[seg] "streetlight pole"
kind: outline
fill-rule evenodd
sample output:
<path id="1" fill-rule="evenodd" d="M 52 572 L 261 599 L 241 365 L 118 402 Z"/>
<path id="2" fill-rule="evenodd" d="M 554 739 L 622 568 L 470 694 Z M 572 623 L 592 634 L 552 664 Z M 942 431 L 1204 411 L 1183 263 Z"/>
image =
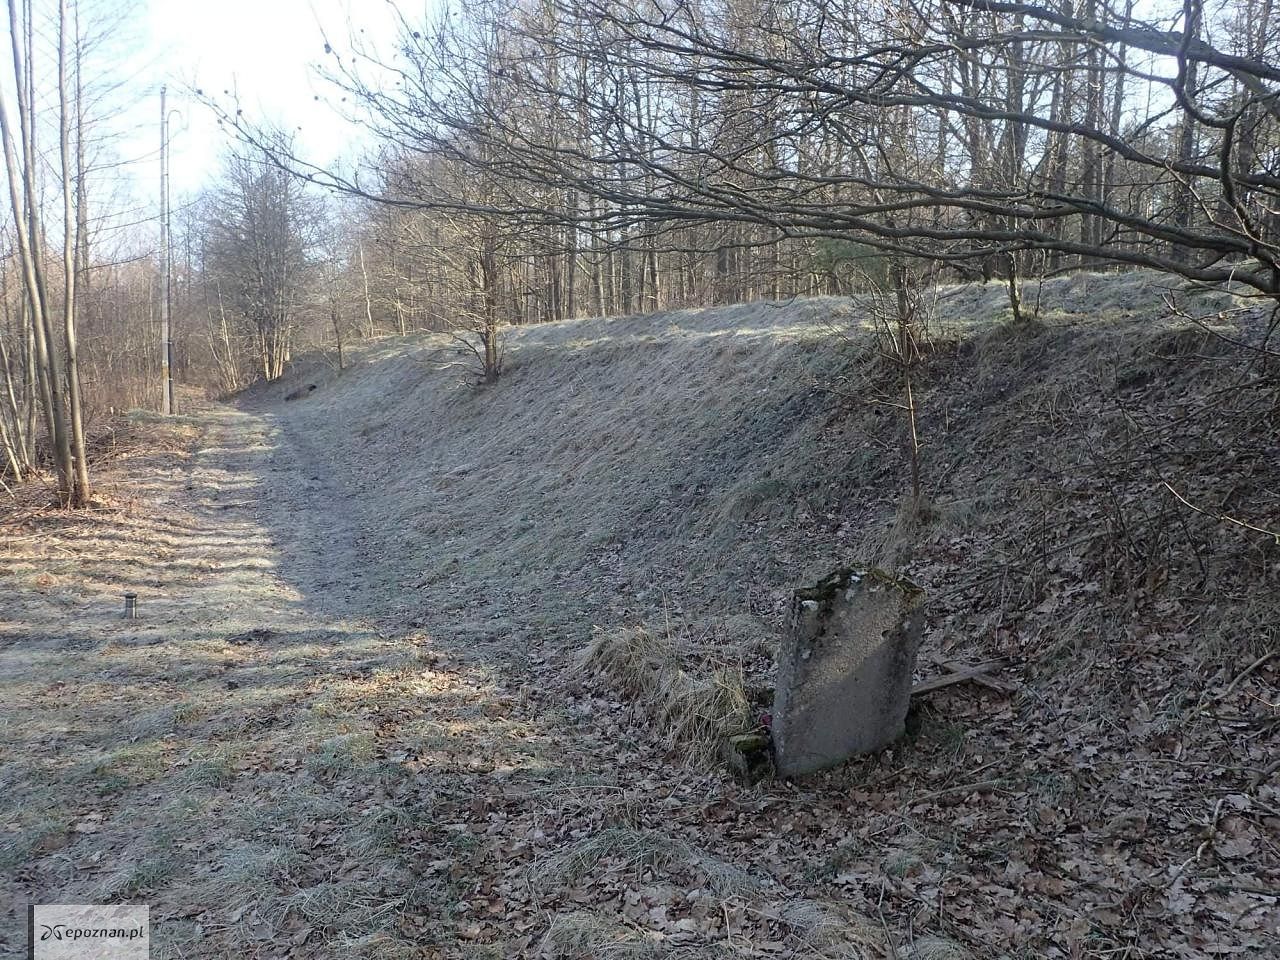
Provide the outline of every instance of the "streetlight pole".
<path id="1" fill-rule="evenodd" d="M 171 272 L 168 149 L 168 112 L 166 108 L 166 86 L 162 85 L 160 93 L 161 109 L 161 228 L 161 329 L 160 333 L 162 349 L 161 372 L 163 391 L 163 401 L 162 412 L 167 415 L 174 413 L 174 403 L 172 365 L 173 357 L 172 345 L 170 276 Z"/>

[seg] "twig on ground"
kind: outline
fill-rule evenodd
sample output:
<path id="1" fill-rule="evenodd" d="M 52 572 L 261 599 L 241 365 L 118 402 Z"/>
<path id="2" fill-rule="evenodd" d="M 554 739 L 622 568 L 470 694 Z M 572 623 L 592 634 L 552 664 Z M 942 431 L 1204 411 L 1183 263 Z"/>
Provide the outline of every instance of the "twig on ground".
<path id="1" fill-rule="evenodd" d="M 998 778 L 947 787 L 930 793 L 912 800 L 913 804 L 923 803 L 948 794 L 975 791 L 999 787 L 1004 783 L 1003 779 Z"/>
<path id="2" fill-rule="evenodd" d="M 1189 501 L 1165 480 L 1161 479 L 1161 484 L 1179 501 L 1187 507 L 1198 513 L 1220 521 L 1236 525 L 1246 529 L 1272 537 L 1280 544 L 1280 532 L 1258 526 L 1228 515 L 1219 513 L 1199 507 Z"/>
<path id="3" fill-rule="evenodd" d="M 882 907 L 885 890 L 885 882 L 882 877 L 879 896 L 877 903 L 877 912 L 885 937 L 891 960 L 899 960 L 900 956 L 894 939 L 885 918 Z"/>
<path id="4" fill-rule="evenodd" d="M 982 662 L 969 667 L 957 670 L 946 664 L 942 665 L 953 672 L 923 681 L 913 686 L 911 693 L 912 697 L 966 681 L 973 681 L 1005 691 L 1014 689 L 1013 685 L 987 678 L 987 674 L 1006 665 L 1006 661 L 1001 659 Z"/>
<path id="5" fill-rule="evenodd" d="M 1161 885 L 1167 888 L 1173 886 L 1186 870 L 1194 863 L 1198 863 L 1211 848 L 1216 837 L 1219 818 L 1226 798 L 1218 799 L 1206 828 L 1203 838 L 1192 856 L 1186 859 L 1166 877 Z M 1161 875 L 1157 872 L 1148 876 L 1145 882 L 1154 885 Z"/>
<path id="6" fill-rule="evenodd" d="M 1209 703 L 1218 703 L 1224 701 L 1234 693 L 1241 683 L 1267 662 L 1273 658 L 1280 655 L 1280 651 L 1271 651 L 1261 656 L 1234 678 L 1225 691 L 1210 700 Z"/>

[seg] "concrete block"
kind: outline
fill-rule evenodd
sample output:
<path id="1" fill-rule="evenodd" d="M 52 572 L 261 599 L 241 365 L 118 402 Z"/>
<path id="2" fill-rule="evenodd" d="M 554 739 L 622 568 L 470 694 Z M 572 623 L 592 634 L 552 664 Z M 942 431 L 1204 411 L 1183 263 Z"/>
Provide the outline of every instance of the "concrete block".
<path id="1" fill-rule="evenodd" d="M 794 776 L 814 772 L 841 762 L 854 755 L 878 751 L 904 735 L 915 663 L 923 626 L 923 591 L 912 583 L 873 568 L 841 568 L 813 587 L 796 591 L 793 597 L 789 629 L 781 647 L 773 719 L 773 735 L 779 776 Z"/>

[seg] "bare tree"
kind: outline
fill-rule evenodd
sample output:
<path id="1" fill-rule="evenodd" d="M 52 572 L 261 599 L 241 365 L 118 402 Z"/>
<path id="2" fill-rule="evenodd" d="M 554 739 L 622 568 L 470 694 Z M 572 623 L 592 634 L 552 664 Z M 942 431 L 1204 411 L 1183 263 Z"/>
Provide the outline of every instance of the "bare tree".
<path id="1" fill-rule="evenodd" d="M 279 379 L 290 356 L 299 318 L 297 312 L 307 295 L 306 284 L 312 273 L 311 250 L 318 220 L 318 205 L 305 189 L 305 184 L 260 156 L 231 154 L 226 158 L 223 182 L 207 207 L 208 242 L 205 252 L 205 271 L 217 284 L 220 311 L 229 310 L 251 332 L 260 371 L 266 380 Z M 277 136 L 276 149 L 289 150 L 288 140 Z"/>
<path id="2" fill-rule="evenodd" d="M 57 53 L 56 84 L 59 138 L 58 165 L 62 210 L 63 236 L 61 330 L 55 329 L 56 290 L 52 290 L 44 250 L 44 222 L 38 171 L 42 161 L 35 108 L 37 82 L 32 9 L 13 0 L 8 3 L 12 72 L 18 118 L 16 130 L 11 117 L 7 84 L 0 86 L 0 128 L 21 281 L 31 325 L 36 380 L 59 479 L 59 494 L 64 505 L 85 507 L 92 497 L 87 466 L 79 376 L 74 292 L 77 285 L 76 220 L 72 212 L 75 171 L 70 143 L 71 113 L 67 58 L 68 17 L 66 0 L 58 2 L 56 23 Z"/>
<path id="3" fill-rule="evenodd" d="M 359 335 L 360 327 L 357 319 L 363 312 L 366 331 L 372 327 L 372 312 L 362 242 L 350 203 L 340 206 L 332 204 L 325 208 L 318 229 L 316 268 L 320 282 L 318 290 L 318 306 L 331 335 L 339 371 L 346 369 L 346 346 Z"/>
<path id="4" fill-rule="evenodd" d="M 498 188 L 485 197 L 451 193 L 440 183 L 392 195 L 277 153 L 276 159 L 305 175 L 386 202 L 515 219 L 530 229 L 594 234 L 605 254 L 600 287 L 616 284 L 619 306 L 653 305 L 654 267 L 664 249 L 708 251 L 722 279 L 734 271 L 735 252 L 777 243 L 852 238 L 894 253 L 1005 274 L 1018 312 L 1018 272 L 1028 257 L 1045 253 L 1063 267 L 1106 263 L 1153 267 L 1201 282 L 1239 282 L 1270 298 L 1280 297 L 1280 253 L 1276 233 L 1280 74 L 1265 43 L 1234 51 L 1195 0 L 1187 0 L 1169 29 L 1134 18 L 1132 5 L 1092 0 L 1078 10 L 1009 0 L 879 0 L 857 4 L 821 0 L 724 6 L 693 0 L 586 0 L 537 6 L 489 0 L 434 25 L 407 25 L 395 84 L 367 85 L 348 61 L 336 60 L 336 80 L 368 108 L 375 126 L 410 154 L 446 159 Z M 567 122 L 529 122 L 533 112 Z"/>
<path id="5" fill-rule="evenodd" d="M 68 394 L 68 410 L 73 494 L 71 500 L 74 506 L 88 505 L 90 495 L 76 329 L 76 295 L 80 287 L 82 262 L 77 256 L 79 241 L 77 233 L 84 221 L 83 216 L 76 216 L 76 183 L 82 181 L 82 164 L 79 150 L 73 153 L 71 142 L 73 115 L 69 99 L 67 0 L 58 0 L 58 53 L 59 153 L 63 206 L 63 326 Z"/>

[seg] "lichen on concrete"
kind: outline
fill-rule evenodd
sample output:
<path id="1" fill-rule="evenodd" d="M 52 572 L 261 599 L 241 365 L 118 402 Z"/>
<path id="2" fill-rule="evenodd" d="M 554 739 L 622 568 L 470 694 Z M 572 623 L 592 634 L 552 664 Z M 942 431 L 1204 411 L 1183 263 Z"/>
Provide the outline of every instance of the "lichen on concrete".
<path id="1" fill-rule="evenodd" d="M 838 569 L 813 586 L 794 591 L 789 629 L 780 654 L 774 734 L 779 774 L 799 775 L 831 766 L 857 754 L 878 751 L 903 735 L 913 672 L 921 635 L 924 592 L 912 582 L 873 567 L 847 566 Z"/>

